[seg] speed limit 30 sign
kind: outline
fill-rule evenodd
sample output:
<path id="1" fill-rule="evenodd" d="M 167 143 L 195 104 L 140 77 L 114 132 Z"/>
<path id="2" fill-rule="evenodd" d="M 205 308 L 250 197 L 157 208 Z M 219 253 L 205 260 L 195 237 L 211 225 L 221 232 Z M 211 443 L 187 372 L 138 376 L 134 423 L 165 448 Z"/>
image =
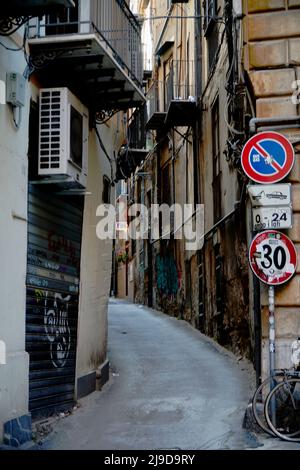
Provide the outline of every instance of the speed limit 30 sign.
<path id="1" fill-rule="evenodd" d="M 252 271 L 262 282 L 268 285 L 278 285 L 283 284 L 289 281 L 296 271 L 297 255 L 295 247 L 292 241 L 284 234 L 274 230 L 267 230 L 257 235 L 253 240 L 250 246 L 249 253 L 249 260 Z"/>

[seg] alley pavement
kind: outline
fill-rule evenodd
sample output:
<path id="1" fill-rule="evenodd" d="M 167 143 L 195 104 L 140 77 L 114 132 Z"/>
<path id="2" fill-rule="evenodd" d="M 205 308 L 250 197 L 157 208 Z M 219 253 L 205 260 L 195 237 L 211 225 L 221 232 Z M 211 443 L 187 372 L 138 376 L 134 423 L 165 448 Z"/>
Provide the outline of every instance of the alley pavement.
<path id="1" fill-rule="evenodd" d="M 43 446 L 48 449 L 108 450 L 177 449 L 244 449 L 285 448 L 285 443 L 278 445 L 279 440 L 255 435 L 242 427 L 245 410 L 254 389 L 254 374 L 249 363 L 237 358 L 185 322 L 144 307 L 113 299 L 109 302 L 109 326 L 108 353 L 111 366 L 111 377 L 109 383 L 100 392 L 96 392 L 82 400 L 79 409 L 67 418 L 60 420 Z"/>

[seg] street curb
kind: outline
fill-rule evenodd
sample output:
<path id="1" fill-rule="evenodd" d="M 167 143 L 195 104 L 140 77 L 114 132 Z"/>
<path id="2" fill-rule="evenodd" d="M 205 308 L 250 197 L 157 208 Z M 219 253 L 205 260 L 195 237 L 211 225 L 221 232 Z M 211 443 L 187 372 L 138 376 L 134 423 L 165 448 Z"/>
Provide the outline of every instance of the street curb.
<path id="1" fill-rule="evenodd" d="M 245 411 L 242 428 L 246 430 L 252 432 L 256 434 L 265 434 L 264 432 L 257 423 L 253 414 L 252 407 L 252 401 L 250 400 L 247 407 Z"/>

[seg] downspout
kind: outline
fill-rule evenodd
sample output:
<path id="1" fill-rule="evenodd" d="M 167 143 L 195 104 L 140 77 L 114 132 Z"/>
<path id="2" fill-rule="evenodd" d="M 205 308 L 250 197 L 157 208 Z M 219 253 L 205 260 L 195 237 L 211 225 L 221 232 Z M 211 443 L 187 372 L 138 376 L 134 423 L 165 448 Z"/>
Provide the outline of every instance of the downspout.
<path id="1" fill-rule="evenodd" d="M 171 161 L 172 165 L 172 204 L 175 204 L 176 195 L 175 178 L 175 150 L 174 146 L 175 136 L 174 130 L 173 129 L 172 138 L 173 143 L 172 148 L 172 157 Z"/>
<path id="2" fill-rule="evenodd" d="M 249 127 L 250 135 L 256 134 L 258 128 L 262 128 L 262 126 L 264 130 L 281 130 L 295 128 L 300 128 L 300 116 L 287 116 L 289 117 L 267 118 L 252 118 L 249 123 Z"/>
<path id="3" fill-rule="evenodd" d="M 195 126 L 193 126 L 193 149 L 194 171 L 194 197 L 195 205 L 200 203 L 202 199 L 200 192 L 201 188 L 201 183 L 200 185 L 201 177 L 200 152 L 201 130 L 201 115 L 199 115 L 199 119 L 196 120 Z M 195 20 L 195 59 L 194 57 L 195 68 L 194 72 L 195 76 L 195 81 L 196 87 L 195 91 L 198 105 L 199 99 L 202 95 L 202 39 L 201 34 L 202 30 L 201 23 L 201 18 Z M 195 0 L 195 16 L 201 16 L 201 0 Z"/>
<path id="4" fill-rule="evenodd" d="M 197 98 L 197 103 L 202 94 L 202 38 L 202 30 L 201 19 L 199 18 L 195 20 L 195 60 L 196 90 L 195 90 Z M 195 16 L 201 16 L 201 0 L 195 0 Z"/>
<path id="5" fill-rule="evenodd" d="M 142 301 L 143 306 L 145 303 L 145 291 L 144 293 L 145 285 L 145 242 L 143 238 L 143 236 L 140 241 L 142 248 L 140 251 L 140 255 L 142 255 L 142 262 L 140 262 L 141 270 L 142 270 L 141 281 Z M 141 177 L 141 204 L 144 209 L 145 203 L 145 179 L 143 174 Z M 143 216 L 144 218 L 144 213 Z"/>

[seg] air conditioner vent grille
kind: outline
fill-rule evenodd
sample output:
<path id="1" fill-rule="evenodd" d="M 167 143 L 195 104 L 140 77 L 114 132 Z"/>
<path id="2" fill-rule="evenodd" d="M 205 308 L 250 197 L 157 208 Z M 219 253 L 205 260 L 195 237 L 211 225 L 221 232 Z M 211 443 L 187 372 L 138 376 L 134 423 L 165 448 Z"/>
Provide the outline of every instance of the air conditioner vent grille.
<path id="1" fill-rule="evenodd" d="M 57 169 L 60 167 L 61 141 L 60 133 L 61 123 L 61 116 L 62 102 L 61 91 L 55 90 L 51 91 L 41 91 L 40 98 L 40 169 L 46 170 L 49 169 Z"/>
<path id="2" fill-rule="evenodd" d="M 80 101 L 67 87 L 57 88 L 40 89 L 39 143 L 39 151 L 38 174 L 43 177 L 46 177 L 46 182 L 51 182 L 55 181 L 55 184 L 63 184 L 65 188 L 69 186 L 71 188 L 77 187 L 85 189 L 87 180 L 89 122 L 88 110 Z"/>

